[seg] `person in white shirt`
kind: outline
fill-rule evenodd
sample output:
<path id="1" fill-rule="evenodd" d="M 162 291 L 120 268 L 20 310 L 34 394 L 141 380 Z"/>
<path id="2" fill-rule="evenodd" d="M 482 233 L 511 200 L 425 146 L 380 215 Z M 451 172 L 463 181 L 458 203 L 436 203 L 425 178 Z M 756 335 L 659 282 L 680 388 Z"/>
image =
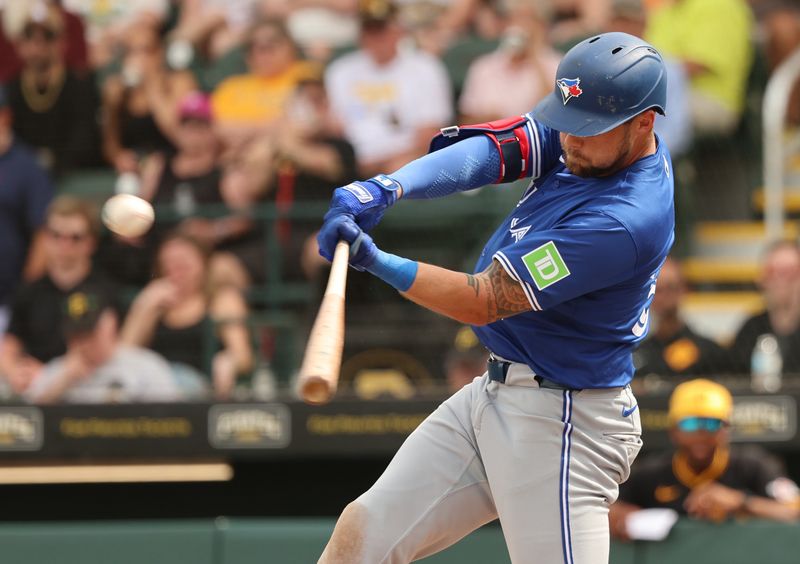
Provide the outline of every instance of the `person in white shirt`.
<path id="1" fill-rule="evenodd" d="M 334 114 L 343 124 L 345 136 L 355 148 L 361 176 L 369 176 L 388 170 L 394 170 L 404 163 L 425 153 L 432 135 L 452 119 L 453 109 L 451 85 L 444 65 L 436 58 L 424 52 L 407 50 L 402 45 L 404 32 L 397 20 L 395 7 L 387 1 L 366 3 L 361 13 L 360 49 L 336 60 L 329 65 L 325 78 Z"/>
<path id="2" fill-rule="evenodd" d="M 562 56 L 552 48 L 547 37 L 547 26 L 536 5 L 526 2 L 512 2 L 505 19 L 506 27 L 498 49 L 474 60 L 468 68 L 464 88 L 459 101 L 459 109 L 464 123 L 483 123 L 514 115 L 520 115 L 529 111 L 552 90 L 557 68 Z M 502 90 L 502 97 L 496 94 Z"/>

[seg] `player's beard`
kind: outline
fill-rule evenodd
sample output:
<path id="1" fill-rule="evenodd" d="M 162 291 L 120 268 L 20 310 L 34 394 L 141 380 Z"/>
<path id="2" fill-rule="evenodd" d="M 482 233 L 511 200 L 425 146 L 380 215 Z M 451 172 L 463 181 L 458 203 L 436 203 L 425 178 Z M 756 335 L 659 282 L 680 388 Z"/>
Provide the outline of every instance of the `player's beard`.
<path id="1" fill-rule="evenodd" d="M 610 176 L 625 167 L 628 160 L 633 149 L 633 139 L 628 128 L 624 137 L 621 141 L 619 150 L 617 156 L 611 164 L 602 167 L 591 164 L 586 156 L 577 151 L 568 152 L 563 149 L 564 161 L 566 166 L 573 175 L 585 178 L 600 177 Z"/>

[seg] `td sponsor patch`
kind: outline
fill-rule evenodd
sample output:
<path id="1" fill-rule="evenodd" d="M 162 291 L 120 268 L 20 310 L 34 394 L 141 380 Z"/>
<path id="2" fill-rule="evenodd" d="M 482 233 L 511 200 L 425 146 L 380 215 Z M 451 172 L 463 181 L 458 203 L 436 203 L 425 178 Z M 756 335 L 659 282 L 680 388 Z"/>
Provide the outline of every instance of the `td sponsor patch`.
<path id="1" fill-rule="evenodd" d="M 538 289 L 543 290 L 553 284 L 569 276 L 570 272 L 560 254 L 554 242 L 550 241 L 528 253 L 522 257 L 523 262 L 531 275 Z"/>

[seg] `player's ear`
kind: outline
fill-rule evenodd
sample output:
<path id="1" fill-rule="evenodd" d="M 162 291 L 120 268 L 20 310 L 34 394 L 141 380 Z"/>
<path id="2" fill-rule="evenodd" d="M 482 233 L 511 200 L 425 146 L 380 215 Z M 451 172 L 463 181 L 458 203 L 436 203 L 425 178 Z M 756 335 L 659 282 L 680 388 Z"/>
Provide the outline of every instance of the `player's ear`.
<path id="1" fill-rule="evenodd" d="M 639 114 L 634 118 L 634 122 L 638 130 L 649 133 L 653 129 L 655 121 L 656 114 L 655 110 L 650 109 L 643 112 Z"/>

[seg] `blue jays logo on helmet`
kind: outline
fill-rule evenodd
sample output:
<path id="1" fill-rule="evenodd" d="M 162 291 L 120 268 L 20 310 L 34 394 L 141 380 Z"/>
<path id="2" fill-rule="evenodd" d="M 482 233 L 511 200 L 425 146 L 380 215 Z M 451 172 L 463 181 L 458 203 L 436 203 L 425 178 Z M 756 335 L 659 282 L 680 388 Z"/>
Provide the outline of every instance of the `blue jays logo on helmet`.
<path id="1" fill-rule="evenodd" d="M 564 105 L 566 105 L 569 100 L 580 96 L 583 92 L 579 85 L 580 83 L 580 78 L 568 79 L 570 78 L 559 78 L 556 82 L 561 92 Z"/>

